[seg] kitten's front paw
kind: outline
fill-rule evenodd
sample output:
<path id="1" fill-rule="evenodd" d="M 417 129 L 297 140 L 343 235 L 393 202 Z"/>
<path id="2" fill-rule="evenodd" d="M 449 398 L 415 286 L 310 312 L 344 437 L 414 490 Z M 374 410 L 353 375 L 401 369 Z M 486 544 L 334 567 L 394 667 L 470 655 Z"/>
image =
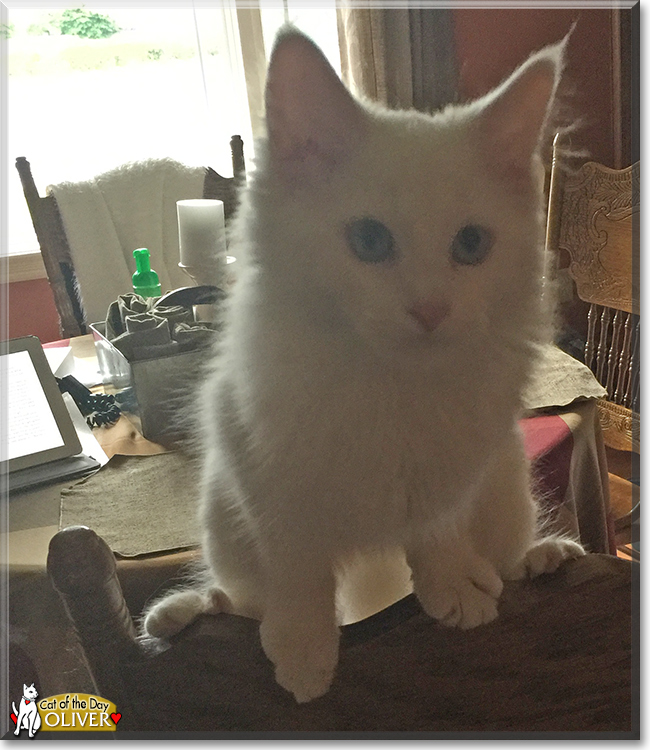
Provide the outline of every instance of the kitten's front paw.
<path id="1" fill-rule="evenodd" d="M 555 537 L 550 537 L 538 541 L 527 552 L 524 563 L 531 578 L 542 574 L 555 572 L 564 561 L 578 558 L 587 554 L 582 546 L 576 542 L 566 539 Z"/>
<path id="2" fill-rule="evenodd" d="M 168 638 L 178 633 L 201 614 L 210 608 L 211 603 L 201 592 L 194 590 L 185 590 L 176 592 L 154 604 L 145 615 L 143 626 L 145 632 L 154 637 L 161 638 Z"/>
<path id="3" fill-rule="evenodd" d="M 486 561 L 477 558 L 472 570 L 465 573 L 461 572 L 444 580 L 430 584 L 424 589 L 416 585 L 416 593 L 420 602 L 427 614 L 449 627 L 459 627 L 463 629 L 470 629 L 490 622 L 498 616 L 497 603 L 503 589 L 503 582 L 493 567 Z"/>
<path id="4" fill-rule="evenodd" d="M 259 631 L 263 648 L 267 656 L 275 666 L 275 677 L 278 684 L 293 694 L 298 703 L 304 703 L 324 695 L 331 685 L 338 659 L 338 645 L 339 633 L 336 627 L 332 633 L 321 633 L 319 637 L 305 627 L 294 628 L 271 624 L 263 621 Z"/>

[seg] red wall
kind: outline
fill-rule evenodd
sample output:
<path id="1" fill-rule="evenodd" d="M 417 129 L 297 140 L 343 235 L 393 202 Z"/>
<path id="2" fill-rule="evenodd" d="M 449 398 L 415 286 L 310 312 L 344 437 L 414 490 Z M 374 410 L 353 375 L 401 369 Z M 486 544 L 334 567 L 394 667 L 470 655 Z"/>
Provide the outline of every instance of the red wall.
<path id="1" fill-rule="evenodd" d="M 51 290 L 47 279 L 38 279 L 31 281 L 14 282 L 8 285 L 8 332 L 10 338 L 32 335 L 36 336 L 44 343 L 60 339 L 59 320 Z"/>
<path id="2" fill-rule="evenodd" d="M 563 84 L 572 116 L 582 122 L 572 145 L 588 150 L 589 158 L 615 168 L 614 143 L 614 101 L 612 63 L 612 11 L 607 9 L 571 10 L 543 9 L 455 9 L 454 14 L 455 40 L 460 76 L 460 93 L 463 98 L 474 98 L 487 92 L 501 81 L 533 52 L 548 44 L 561 40 L 576 20 L 577 25 L 569 41 Z"/>

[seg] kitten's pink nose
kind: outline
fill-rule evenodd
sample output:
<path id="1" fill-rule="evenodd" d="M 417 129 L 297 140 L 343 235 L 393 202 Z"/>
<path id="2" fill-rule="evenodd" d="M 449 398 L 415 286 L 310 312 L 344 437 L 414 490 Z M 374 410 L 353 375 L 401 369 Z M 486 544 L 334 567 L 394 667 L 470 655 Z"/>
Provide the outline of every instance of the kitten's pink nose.
<path id="1" fill-rule="evenodd" d="M 449 313 L 449 304 L 445 302 L 436 302 L 422 301 L 415 304 L 409 311 L 410 315 L 427 331 L 434 331 Z"/>

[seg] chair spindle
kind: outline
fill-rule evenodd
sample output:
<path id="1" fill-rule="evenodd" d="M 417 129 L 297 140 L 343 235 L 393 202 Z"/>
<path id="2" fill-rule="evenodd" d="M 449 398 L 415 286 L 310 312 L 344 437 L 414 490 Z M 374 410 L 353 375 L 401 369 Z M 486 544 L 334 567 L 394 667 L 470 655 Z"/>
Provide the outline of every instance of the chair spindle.
<path id="1" fill-rule="evenodd" d="M 626 386 L 628 383 L 628 370 L 630 362 L 630 345 L 632 329 L 631 324 L 631 314 L 627 313 L 625 318 L 623 344 L 620 349 L 617 366 L 617 383 L 613 398 L 616 403 L 625 405 Z"/>
<path id="2" fill-rule="evenodd" d="M 636 324 L 633 338 L 632 355 L 630 358 L 628 366 L 628 384 L 624 399 L 624 404 L 636 412 L 639 412 L 640 385 L 640 359 L 639 355 L 640 335 L 640 319 Z"/>
<path id="3" fill-rule="evenodd" d="M 619 342 L 622 323 L 622 312 L 616 309 L 612 324 L 612 335 L 607 362 L 607 374 L 606 389 L 611 398 L 615 388 L 615 383 L 614 381 L 617 368 L 617 363 L 619 348 Z"/>
<path id="4" fill-rule="evenodd" d="M 594 370 L 594 362 L 593 362 L 595 350 L 594 344 L 595 340 L 595 332 L 597 316 L 597 311 L 595 303 L 591 303 L 588 312 L 588 326 L 587 339 L 585 349 L 585 363 L 590 369 Z"/>
<path id="5" fill-rule="evenodd" d="M 604 383 L 604 373 L 606 361 L 606 349 L 608 330 L 611 317 L 610 308 L 604 307 L 600 319 L 600 334 L 596 357 L 597 363 L 596 377 L 600 383 Z"/>

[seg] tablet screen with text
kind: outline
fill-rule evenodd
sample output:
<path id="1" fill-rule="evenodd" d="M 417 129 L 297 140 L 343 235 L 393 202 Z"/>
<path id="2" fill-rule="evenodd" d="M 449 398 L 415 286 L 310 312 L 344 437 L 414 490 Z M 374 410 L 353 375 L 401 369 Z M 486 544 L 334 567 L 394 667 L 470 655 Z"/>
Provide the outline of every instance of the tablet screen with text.
<path id="1" fill-rule="evenodd" d="M 0 346 L 0 367 L 5 383 L 7 422 L 6 456 L 9 470 L 13 471 L 36 466 L 63 458 L 71 457 L 81 452 L 80 442 L 55 378 L 51 371 L 40 342 L 37 337 L 25 337 L 4 342 Z"/>
<path id="2" fill-rule="evenodd" d="M 3 355 L 6 360 L 8 391 L 7 456 L 8 460 L 64 446 L 64 441 L 48 402 L 28 351 L 22 351 Z"/>

